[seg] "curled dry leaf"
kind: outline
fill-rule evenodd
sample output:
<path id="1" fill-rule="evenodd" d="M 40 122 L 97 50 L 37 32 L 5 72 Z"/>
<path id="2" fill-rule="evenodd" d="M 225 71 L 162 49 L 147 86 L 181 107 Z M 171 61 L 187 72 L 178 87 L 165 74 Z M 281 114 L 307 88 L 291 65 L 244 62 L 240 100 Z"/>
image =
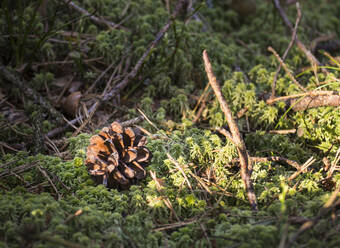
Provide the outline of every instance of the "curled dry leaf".
<path id="1" fill-rule="evenodd" d="M 79 91 L 77 91 L 72 93 L 65 98 L 63 98 L 61 107 L 64 112 L 71 116 L 75 116 L 79 105 L 80 99 L 82 97 L 82 93 Z"/>
<path id="2" fill-rule="evenodd" d="M 109 188 L 127 189 L 132 185 L 145 178 L 146 174 L 145 168 L 151 160 L 152 154 L 145 146 L 146 142 L 146 137 L 141 135 L 140 129 L 134 129 L 130 127 L 124 128 L 119 122 L 114 122 L 108 127 L 104 127 L 98 134 L 91 137 L 90 144 L 87 149 L 87 158 L 85 162 L 88 170 L 97 184 L 103 184 Z"/>

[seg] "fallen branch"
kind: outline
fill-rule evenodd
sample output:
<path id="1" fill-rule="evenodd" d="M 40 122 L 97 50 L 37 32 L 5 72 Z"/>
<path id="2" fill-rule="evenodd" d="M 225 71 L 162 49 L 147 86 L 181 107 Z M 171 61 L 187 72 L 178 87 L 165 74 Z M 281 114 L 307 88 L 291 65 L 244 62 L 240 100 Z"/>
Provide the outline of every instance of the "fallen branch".
<path id="1" fill-rule="evenodd" d="M 297 36 L 297 29 L 299 24 L 301 20 L 301 11 L 299 3 L 297 1 L 296 5 L 297 11 L 297 16 L 294 29 L 293 29 L 291 41 L 290 42 L 282 57 L 282 61 L 284 61 L 288 54 L 288 53 L 295 41 Z M 281 62 L 275 74 L 272 84 L 272 93 L 270 98 L 274 98 L 275 96 L 275 91 L 277 78 L 282 66 Z"/>
<path id="2" fill-rule="evenodd" d="M 220 104 L 221 108 L 224 113 L 230 129 L 231 137 L 230 137 L 235 145 L 236 145 L 239 156 L 241 168 L 241 175 L 250 204 L 253 211 L 258 211 L 257 201 L 252 182 L 251 178 L 252 168 L 251 162 L 248 155 L 245 144 L 239 131 L 237 124 L 233 118 L 231 111 L 228 106 L 223 96 L 219 85 L 213 72 L 211 64 L 206 50 L 203 50 L 203 58 L 208 79 Z"/>

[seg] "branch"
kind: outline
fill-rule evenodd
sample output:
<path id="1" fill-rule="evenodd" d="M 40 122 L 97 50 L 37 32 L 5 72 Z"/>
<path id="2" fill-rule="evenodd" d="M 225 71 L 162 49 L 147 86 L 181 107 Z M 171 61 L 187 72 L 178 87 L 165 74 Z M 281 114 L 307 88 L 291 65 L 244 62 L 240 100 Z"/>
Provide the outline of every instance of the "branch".
<path id="1" fill-rule="evenodd" d="M 290 42 L 282 57 L 282 61 L 284 61 L 288 54 L 288 53 L 295 41 L 297 36 L 297 29 L 299 24 L 301 20 L 301 11 L 299 3 L 297 1 L 296 5 L 297 11 L 297 16 L 294 29 L 293 29 L 291 41 Z M 274 98 L 275 96 L 275 91 L 277 78 L 282 66 L 282 64 L 281 62 L 275 74 L 272 85 L 272 93 L 270 98 Z"/>
<path id="2" fill-rule="evenodd" d="M 309 92 L 301 93 L 288 96 L 279 97 L 272 99 L 268 99 L 267 102 L 269 104 L 273 104 L 274 102 L 281 101 L 286 101 L 288 105 L 292 106 L 293 111 L 299 111 L 311 108 L 326 106 L 340 106 L 340 92 L 334 91 L 311 91 Z M 295 99 L 295 98 L 303 97 L 303 99 Z"/>
<path id="3" fill-rule="evenodd" d="M 291 33 L 295 32 L 294 31 L 293 27 L 286 14 L 282 8 L 279 0 L 273 0 L 273 2 L 281 17 L 284 23 Z M 307 58 L 310 62 L 313 67 L 314 64 L 318 65 L 322 65 L 320 63 L 314 56 L 296 36 L 296 43 L 300 50 L 305 54 Z"/>
<path id="4" fill-rule="evenodd" d="M 237 124 L 233 118 L 231 111 L 228 106 L 225 99 L 222 95 L 220 87 L 213 72 L 211 64 L 206 50 L 203 50 L 203 58 L 208 79 L 221 106 L 222 111 L 223 111 L 228 123 L 230 129 L 232 141 L 236 145 L 239 156 L 241 168 L 241 176 L 244 183 L 249 202 L 253 211 L 258 211 L 257 201 L 252 182 L 251 178 L 252 168 L 251 163 L 249 159 L 245 144 L 239 131 Z"/>
<path id="5" fill-rule="evenodd" d="M 70 6 L 70 7 L 84 15 L 89 17 L 92 21 L 99 25 L 104 26 L 109 26 L 109 27 L 114 29 L 115 28 L 119 28 L 119 24 L 113 23 L 115 22 L 108 21 L 102 18 L 100 18 L 90 13 L 86 10 L 77 5 L 73 2 L 69 0 L 63 0 L 65 3 L 66 4 Z"/>

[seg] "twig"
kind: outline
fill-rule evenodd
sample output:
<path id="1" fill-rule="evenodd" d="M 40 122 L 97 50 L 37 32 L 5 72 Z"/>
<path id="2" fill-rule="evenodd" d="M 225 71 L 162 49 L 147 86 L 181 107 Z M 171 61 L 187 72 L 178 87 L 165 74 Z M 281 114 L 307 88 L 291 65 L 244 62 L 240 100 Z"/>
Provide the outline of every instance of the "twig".
<path id="1" fill-rule="evenodd" d="M 55 109 L 47 100 L 36 91 L 28 86 L 27 83 L 23 82 L 18 76 L 6 69 L 6 67 L 2 65 L 0 65 L 0 72 L 6 80 L 10 82 L 19 89 L 29 98 L 40 105 L 46 111 L 53 117 L 55 118 L 58 123 L 62 123 L 63 121 L 62 114 Z"/>
<path id="2" fill-rule="evenodd" d="M 336 168 L 336 166 L 340 159 L 340 146 L 337 151 L 334 159 L 331 164 L 331 165 L 327 174 L 327 178 L 330 178 L 333 174 Z"/>
<path id="3" fill-rule="evenodd" d="M 183 226 L 185 226 L 196 222 L 198 220 L 196 219 L 192 219 L 194 220 L 190 220 L 185 222 L 179 222 L 171 224 L 167 224 L 163 226 L 153 229 L 153 232 L 162 231 L 171 229 L 176 228 Z"/>
<path id="4" fill-rule="evenodd" d="M 135 125 L 143 121 L 144 120 L 144 116 L 139 116 L 137 117 L 136 117 L 132 119 L 122 122 L 121 124 L 123 127 L 127 127 Z"/>
<path id="5" fill-rule="evenodd" d="M 42 174 L 49 182 L 53 188 L 56 193 L 58 197 L 58 200 L 62 199 L 61 198 L 61 196 L 59 192 L 51 179 L 45 170 L 46 169 L 44 169 L 40 166 L 38 165 L 37 167 Z"/>
<path id="6" fill-rule="evenodd" d="M 340 95 L 320 95 L 315 97 L 307 96 L 300 100 L 295 99 L 290 102 L 290 106 L 291 105 L 293 110 L 296 111 L 300 111 L 312 108 L 327 106 L 331 106 L 335 107 L 340 106 Z"/>
<path id="7" fill-rule="evenodd" d="M 301 20 L 301 11 L 300 6 L 298 1 L 296 4 L 297 12 L 297 16 L 294 29 L 293 29 L 291 41 L 290 42 L 282 57 L 282 61 L 284 61 L 287 56 L 289 51 L 294 43 L 296 39 L 297 33 L 297 29 L 299 24 Z M 274 98 L 275 96 L 275 91 L 277 78 L 282 66 L 281 62 L 275 74 L 272 84 L 272 93 L 270 98 Z"/>
<path id="8" fill-rule="evenodd" d="M 215 128 L 216 131 L 223 135 L 230 141 L 235 145 L 236 145 L 234 142 L 234 141 L 230 132 L 224 128 L 216 127 L 218 128 Z"/>
<path id="9" fill-rule="evenodd" d="M 0 177 L 5 177 L 11 174 L 11 172 L 14 172 L 18 174 L 25 171 L 30 169 L 36 166 L 37 164 L 38 163 L 33 163 L 31 164 L 26 164 L 19 166 L 16 167 L 12 169 L 7 169 L 3 171 L 0 173 Z"/>
<path id="10" fill-rule="evenodd" d="M 100 18 L 90 13 L 86 10 L 77 5 L 72 1 L 68 0 L 63 0 L 65 3 L 77 11 L 86 16 L 89 16 L 90 19 L 97 24 L 103 26 L 108 26 L 113 29 L 121 27 L 117 24 L 113 22 L 106 20 L 102 18 Z"/>
<path id="11" fill-rule="evenodd" d="M 280 134 L 292 134 L 296 133 L 296 129 L 288 129 L 286 130 L 270 130 L 269 133 Z"/>
<path id="12" fill-rule="evenodd" d="M 33 62 L 32 67 L 37 67 L 53 65 L 62 65 L 71 64 L 75 63 L 75 60 L 71 60 L 73 61 L 54 61 L 39 63 L 34 63 Z M 101 60 L 102 58 L 103 60 L 103 57 L 100 57 L 96 58 L 88 59 L 84 60 L 84 63 L 87 63 Z"/>
<path id="13" fill-rule="evenodd" d="M 171 202 L 167 196 L 163 194 L 163 192 L 162 187 L 163 187 L 160 183 L 158 178 L 156 177 L 156 173 L 152 171 L 150 171 L 151 178 L 153 179 L 156 184 L 156 188 L 158 192 L 159 192 L 161 196 L 163 201 L 167 207 L 171 210 L 171 212 L 175 217 L 179 222 L 180 220 L 178 216 L 177 216 L 176 212 L 173 207 L 171 203 Z"/>
<path id="14" fill-rule="evenodd" d="M 250 157 L 250 159 L 251 161 L 256 163 L 257 162 L 282 162 L 287 164 L 297 169 L 298 170 L 300 170 L 301 166 L 295 161 L 287 159 L 283 157 L 276 156 L 273 156 L 269 157 Z"/>
<path id="15" fill-rule="evenodd" d="M 313 219 L 308 221 L 301 225 L 301 226 L 295 234 L 290 238 L 284 248 L 288 248 L 292 246 L 293 244 L 299 237 L 301 235 L 309 229 L 316 225 L 321 219 L 322 217 L 328 213 L 333 209 L 339 206 L 340 206 L 340 199 L 338 199 L 334 204 L 334 202 L 338 196 L 340 189 L 340 185 L 338 185 L 338 186 L 329 199 L 319 211 L 317 216 Z"/>
<path id="16" fill-rule="evenodd" d="M 311 91 L 303 93 L 296 94 L 288 96 L 277 97 L 273 99 L 268 99 L 267 102 L 268 104 L 272 104 L 275 102 L 279 101 L 288 100 L 293 98 L 297 98 L 307 96 L 313 97 L 322 96 L 332 96 L 332 95 L 336 96 L 340 96 L 340 92 L 334 91 L 322 91 L 316 90 L 318 91 Z"/>
<path id="17" fill-rule="evenodd" d="M 193 191 L 190 181 L 189 181 L 187 176 L 182 167 L 168 152 L 167 155 L 168 159 L 172 162 L 181 173 L 183 176 L 188 186 L 192 193 L 193 193 Z"/>
<path id="18" fill-rule="evenodd" d="M 300 168 L 300 169 L 291 175 L 288 179 L 289 181 L 294 179 L 303 172 L 307 170 L 306 169 L 316 161 L 317 160 L 313 158 L 313 156 L 309 158 Z"/>
<path id="19" fill-rule="evenodd" d="M 281 66 L 282 65 L 285 71 L 289 77 L 294 83 L 296 85 L 303 91 L 307 91 L 306 90 L 294 77 L 289 70 L 287 66 L 284 62 L 280 57 L 276 51 L 270 46 L 268 47 L 268 51 L 272 52 L 279 62 Z"/>
<path id="20" fill-rule="evenodd" d="M 249 161 L 248 155 L 245 144 L 239 131 L 238 127 L 226 102 L 223 96 L 219 85 L 213 72 L 211 64 L 206 50 L 203 50 L 203 58 L 207 75 L 210 85 L 211 85 L 223 111 L 231 131 L 231 137 L 234 142 L 232 142 L 236 145 L 239 156 L 241 168 L 241 177 L 244 183 L 245 188 L 251 207 L 253 211 L 258 211 L 257 201 L 252 182 L 251 178 L 252 168 L 251 161 Z"/>
<path id="21" fill-rule="evenodd" d="M 114 63 L 111 63 L 99 76 L 92 84 L 87 90 L 84 94 L 84 95 L 88 95 L 96 86 L 97 84 L 108 71 L 113 67 Z"/>
<path id="22" fill-rule="evenodd" d="M 320 63 L 314 56 L 297 37 L 296 37 L 295 41 L 300 50 L 304 53 L 309 61 L 310 61 L 311 65 L 315 64 L 317 65 L 321 65 Z M 294 31 L 293 27 L 286 14 L 282 8 L 279 0 L 273 0 L 274 4 L 280 15 L 283 20 L 284 23 L 291 33 L 295 32 Z"/>

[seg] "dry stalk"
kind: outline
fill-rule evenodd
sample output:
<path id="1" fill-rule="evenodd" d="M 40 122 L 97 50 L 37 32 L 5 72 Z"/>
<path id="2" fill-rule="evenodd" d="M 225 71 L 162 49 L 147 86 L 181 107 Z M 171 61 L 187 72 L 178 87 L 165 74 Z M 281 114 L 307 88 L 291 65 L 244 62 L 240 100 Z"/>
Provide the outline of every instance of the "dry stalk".
<path id="1" fill-rule="evenodd" d="M 72 1 L 68 0 L 63 0 L 65 4 L 69 5 L 70 7 L 84 15 L 89 17 L 92 21 L 99 25 L 103 26 L 107 26 L 113 29 L 118 28 L 120 27 L 121 29 L 120 25 L 104 19 L 98 17 L 93 14 L 90 13 L 86 10 L 77 5 Z"/>
<path id="2" fill-rule="evenodd" d="M 279 62 L 281 66 L 282 65 L 285 71 L 289 77 L 294 83 L 297 87 L 298 86 L 301 90 L 306 92 L 306 90 L 294 77 L 291 73 L 287 66 L 284 62 L 283 59 L 281 59 L 277 52 L 270 46 L 268 47 L 268 51 L 272 52 Z"/>
<path id="3" fill-rule="evenodd" d="M 160 184 L 160 180 L 156 177 L 156 172 L 150 171 L 150 173 L 151 177 L 156 184 L 156 188 L 157 190 L 160 194 L 162 199 L 165 204 L 170 210 L 171 212 L 175 217 L 179 222 L 180 220 L 178 216 L 177 216 L 176 212 L 173 207 L 171 203 L 171 202 L 167 196 L 163 194 L 163 189 L 162 191 L 163 186 Z"/>
<path id="4" fill-rule="evenodd" d="M 267 102 L 269 104 L 273 104 L 274 102 L 287 100 L 291 99 L 296 98 L 307 96 L 313 97 L 322 96 L 330 96 L 334 95 L 336 96 L 340 96 L 340 93 L 335 91 L 322 91 L 316 90 L 318 91 L 311 91 L 303 93 L 297 94 L 292 95 L 288 96 L 277 97 L 273 99 L 268 99 Z"/>
<path id="5" fill-rule="evenodd" d="M 256 163 L 257 162 L 282 162 L 287 164 L 293 167 L 298 170 L 300 170 L 301 166 L 296 161 L 290 160 L 286 158 L 277 156 L 274 156 L 270 157 L 250 157 L 250 159 L 251 161 Z"/>
<path id="6" fill-rule="evenodd" d="M 295 39 L 295 41 L 299 49 L 304 53 L 311 64 L 312 65 L 316 64 L 317 66 L 321 65 L 320 63 L 315 57 L 298 38 L 297 36 Z M 284 23 L 291 33 L 295 32 L 294 31 L 293 27 L 288 17 L 282 8 L 279 0 L 273 0 L 274 5 L 278 11 Z M 324 72 L 328 72 L 324 69 L 323 70 Z"/>
<path id="7" fill-rule="evenodd" d="M 208 79 L 221 106 L 222 111 L 223 111 L 229 126 L 233 143 L 236 145 L 239 156 L 241 168 L 241 175 L 250 204 L 253 211 L 258 211 L 257 201 L 252 182 L 251 177 L 252 169 L 251 162 L 248 155 L 245 144 L 239 131 L 237 124 L 233 118 L 231 111 L 228 106 L 228 105 L 221 92 L 220 87 L 214 74 L 212 68 L 207 52 L 204 49 L 203 54 L 203 58 Z"/>
<path id="8" fill-rule="evenodd" d="M 316 161 L 317 160 L 312 157 L 310 157 L 300 168 L 300 169 L 291 175 L 288 179 L 289 181 L 295 179 L 297 176 L 306 171 L 306 169 Z"/>
<path id="9" fill-rule="evenodd" d="M 286 130 L 270 130 L 269 133 L 278 134 L 292 134 L 296 133 L 296 129 L 288 129 Z"/>
<path id="10" fill-rule="evenodd" d="M 297 16 L 294 28 L 292 33 L 292 37 L 290 42 L 282 57 L 282 61 L 284 61 L 288 54 L 296 39 L 297 35 L 297 29 L 299 24 L 301 20 L 301 11 L 299 3 L 297 1 L 296 5 L 297 9 Z M 282 66 L 281 62 L 275 74 L 272 85 L 272 93 L 270 98 L 274 98 L 275 96 L 275 91 L 277 78 Z"/>

